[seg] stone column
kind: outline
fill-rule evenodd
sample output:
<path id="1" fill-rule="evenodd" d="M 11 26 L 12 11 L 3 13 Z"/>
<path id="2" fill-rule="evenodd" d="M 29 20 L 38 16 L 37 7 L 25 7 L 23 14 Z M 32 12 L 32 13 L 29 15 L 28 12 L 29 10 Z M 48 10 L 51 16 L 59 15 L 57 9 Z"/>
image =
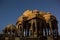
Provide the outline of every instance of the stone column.
<path id="1" fill-rule="evenodd" d="M 50 29 L 50 35 L 52 35 L 52 28 L 51 21 L 49 21 Z"/>
<path id="2" fill-rule="evenodd" d="M 35 29 L 34 36 L 37 37 L 37 19 L 35 19 Z"/>
<path id="3" fill-rule="evenodd" d="M 33 18 L 31 21 L 32 33 L 32 37 L 34 37 L 33 25 L 33 20 L 34 22 Z"/>

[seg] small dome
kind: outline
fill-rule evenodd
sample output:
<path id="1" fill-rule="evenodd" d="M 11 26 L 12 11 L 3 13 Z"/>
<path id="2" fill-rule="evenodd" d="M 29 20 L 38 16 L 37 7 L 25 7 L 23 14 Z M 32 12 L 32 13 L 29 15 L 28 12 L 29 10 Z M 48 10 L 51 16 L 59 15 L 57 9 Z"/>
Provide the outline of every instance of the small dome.
<path id="1" fill-rule="evenodd" d="M 50 19 L 50 16 L 52 15 L 49 14 L 47 14 L 43 16 L 47 23 Z"/>
<path id="2" fill-rule="evenodd" d="M 3 30 L 6 31 L 8 31 L 12 30 L 12 31 L 16 30 L 16 27 L 12 24 L 7 25 Z"/>
<path id="3" fill-rule="evenodd" d="M 40 11 L 39 14 L 43 17 L 46 13 L 47 12 Z"/>
<path id="4" fill-rule="evenodd" d="M 23 16 L 21 16 L 17 19 L 17 23 L 18 21 L 22 22 L 24 16 L 25 17 L 31 17 L 32 13 L 32 11 L 28 10 L 26 11 L 21 15 Z"/>
<path id="5" fill-rule="evenodd" d="M 21 22 L 23 20 L 23 16 L 21 16 L 16 20 L 19 21 Z"/>
<path id="6" fill-rule="evenodd" d="M 37 10 L 33 10 L 33 13 L 39 13 L 39 11 Z"/>
<path id="7" fill-rule="evenodd" d="M 32 12 L 31 10 L 26 10 L 23 14 L 23 16 L 27 17 L 31 16 Z"/>
<path id="8" fill-rule="evenodd" d="M 16 27 L 12 24 L 10 24 L 6 26 L 8 27 L 6 28 L 12 28 Z"/>

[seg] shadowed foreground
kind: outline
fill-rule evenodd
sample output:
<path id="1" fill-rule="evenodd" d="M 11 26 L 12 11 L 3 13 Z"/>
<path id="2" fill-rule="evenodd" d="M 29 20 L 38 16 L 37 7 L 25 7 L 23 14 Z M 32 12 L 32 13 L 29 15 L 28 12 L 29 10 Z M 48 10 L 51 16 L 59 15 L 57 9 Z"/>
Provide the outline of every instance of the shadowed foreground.
<path id="1" fill-rule="evenodd" d="M 0 40 L 53 40 L 53 38 L 49 37 L 46 38 L 45 36 L 43 39 L 39 38 L 34 38 L 22 37 L 24 38 L 17 37 L 13 38 L 15 37 L 9 38 L 10 37 L 5 37 L 0 34 Z M 60 40 L 60 37 L 57 39 Z M 56 39 L 55 38 L 55 40 L 56 40 Z"/>

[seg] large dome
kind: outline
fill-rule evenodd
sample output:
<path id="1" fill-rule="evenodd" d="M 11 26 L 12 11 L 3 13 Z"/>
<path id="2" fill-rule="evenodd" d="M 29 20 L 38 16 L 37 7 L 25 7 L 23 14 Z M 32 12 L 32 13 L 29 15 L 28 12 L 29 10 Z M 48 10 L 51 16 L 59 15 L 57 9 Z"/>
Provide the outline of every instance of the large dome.
<path id="1" fill-rule="evenodd" d="M 23 20 L 23 16 L 21 16 L 16 20 L 19 21 L 21 22 Z"/>
<path id="2" fill-rule="evenodd" d="M 23 19 L 23 17 L 27 17 L 27 20 L 31 19 L 37 16 L 35 15 L 37 14 L 41 15 L 39 17 L 45 20 L 47 21 L 45 22 L 48 22 L 51 16 L 54 16 L 50 14 L 52 13 L 48 12 L 46 12 L 35 10 L 31 11 L 33 10 L 27 10 L 17 19 L 17 23 L 20 23 L 20 25 Z"/>
<path id="3" fill-rule="evenodd" d="M 23 19 L 23 17 L 31 17 L 32 13 L 32 11 L 28 10 L 26 11 L 21 15 L 23 16 L 21 16 L 16 20 L 19 21 L 21 22 Z"/>
<path id="4" fill-rule="evenodd" d="M 17 19 L 17 23 L 19 20 L 21 22 L 23 19 L 23 17 L 28 17 L 28 20 L 33 18 L 37 16 L 35 15 L 39 12 L 40 13 L 39 14 L 43 16 L 45 13 L 46 12 L 40 12 L 38 10 L 32 10 L 34 11 L 30 10 L 26 10 L 22 15 L 23 16 L 21 16 Z"/>

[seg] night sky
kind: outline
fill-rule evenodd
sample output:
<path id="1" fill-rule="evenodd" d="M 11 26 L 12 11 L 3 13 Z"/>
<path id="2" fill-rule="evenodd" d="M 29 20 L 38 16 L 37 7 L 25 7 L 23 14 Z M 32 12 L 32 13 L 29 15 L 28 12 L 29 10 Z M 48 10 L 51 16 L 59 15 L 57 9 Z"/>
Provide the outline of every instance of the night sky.
<path id="1" fill-rule="evenodd" d="M 33 10 L 37 9 L 37 10 L 46 12 L 50 12 L 57 17 L 58 22 L 59 34 L 60 32 L 60 26 L 59 28 L 60 24 L 60 20 L 59 22 L 60 18 L 60 0 L 0 0 L 0 30 L 2 30 L 6 25 L 11 24 L 11 23 L 15 25 L 18 18 L 20 16 L 24 13 L 23 12 L 29 9 L 29 10 Z"/>

